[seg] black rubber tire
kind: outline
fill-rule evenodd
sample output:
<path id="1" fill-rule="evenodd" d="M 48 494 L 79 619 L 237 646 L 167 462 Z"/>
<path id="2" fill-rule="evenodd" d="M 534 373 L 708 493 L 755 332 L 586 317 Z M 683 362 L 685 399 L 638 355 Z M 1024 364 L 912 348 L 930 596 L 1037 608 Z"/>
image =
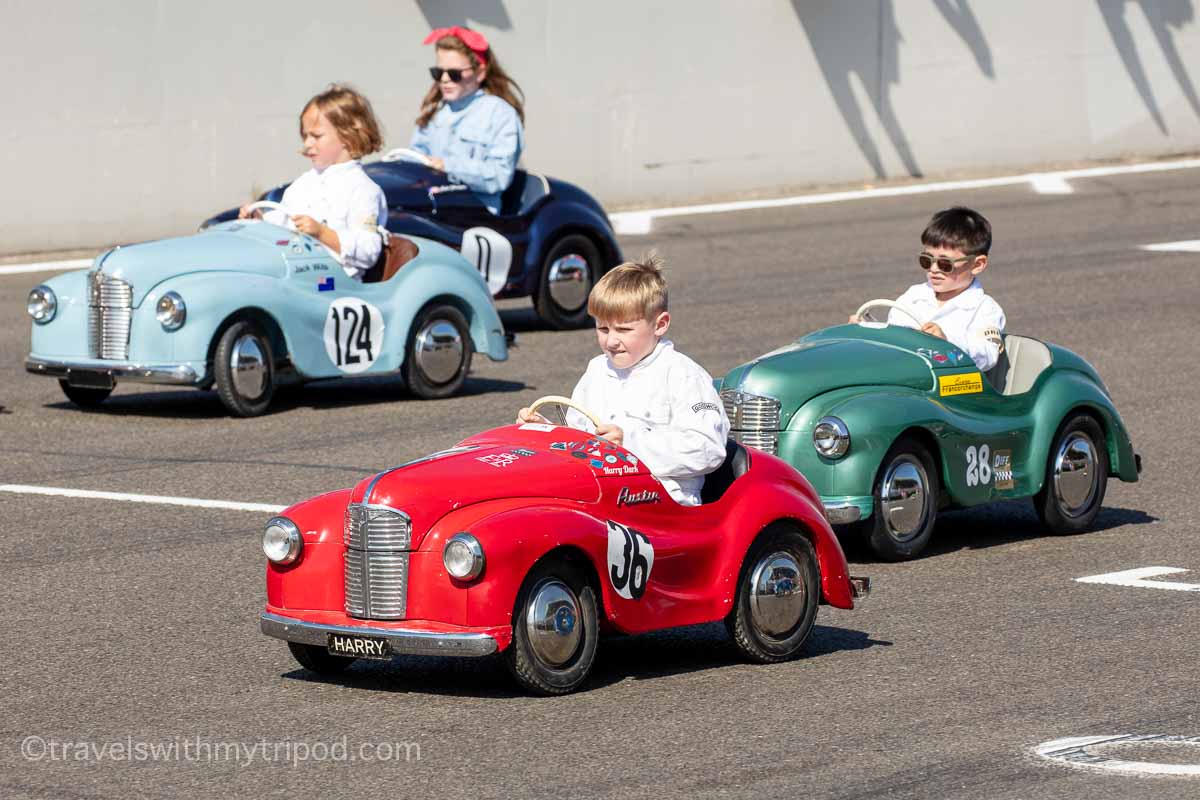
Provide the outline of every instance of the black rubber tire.
<path id="1" fill-rule="evenodd" d="M 216 389 L 223 404 L 232 415 L 242 417 L 252 417 L 261 415 L 269 408 L 275 392 L 275 370 L 274 357 L 268 336 L 253 322 L 246 319 L 231 324 L 221 335 L 214 353 L 213 369 Z M 232 348 L 237 341 L 245 335 L 253 336 L 265 359 L 267 378 L 265 387 L 258 397 L 246 397 L 237 390 L 230 361 Z"/>
<path id="2" fill-rule="evenodd" d="M 561 257 L 572 254 L 580 255 L 587 262 L 589 274 L 589 292 L 601 275 L 603 268 L 599 249 L 590 238 L 582 234 L 569 234 L 556 242 L 547 252 L 542 264 L 534 300 L 535 310 L 543 322 L 553 329 L 565 330 L 586 327 L 589 323 L 586 298 L 582 306 L 576 309 L 566 309 L 559 305 L 550 294 L 547 283 L 551 265 Z"/>
<path id="3" fill-rule="evenodd" d="M 504 653 L 505 664 L 516 680 L 524 688 L 533 693 L 552 696 L 568 694 L 578 689 L 588 677 L 594 663 L 599 638 L 598 605 L 596 591 L 579 567 L 560 559 L 549 559 L 538 563 L 525 578 L 515 604 L 513 615 L 513 640 Z M 556 580 L 566 585 L 574 594 L 579 604 L 580 616 L 576 623 L 583 627 L 583 633 L 573 655 L 563 665 L 549 665 L 536 655 L 529 641 L 525 623 L 527 605 L 540 587 L 548 580 Z"/>
<path id="4" fill-rule="evenodd" d="M 871 551 L 880 559 L 895 562 L 909 560 L 920 554 L 930 541 L 935 526 L 940 497 L 940 473 L 936 463 L 924 444 L 914 437 L 906 435 L 897 439 L 882 460 L 872 487 L 874 505 L 871 517 L 858 524 L 858 531 Z M 884 522 L 881 501 L 883 480 L 891 464 L 905 457 L 920 460 L 928 479 L 927 514 L 923 524 L 913 536 L 904 540 L 896 539 Z"/>
<path id="5" fill-rule="evenodd" d="M 60 387 L 67 399 L 80 408 L 88 409 L 99 407 L 110 395 L 113 389 L 104 389 L 70 386 L 66 380 L 59 380 Z"/>
<path id="6" fill-rule="evenodd" d="M 1040 520 L 1054 534 L 1070 534 L 1082 532 L 1090 527 L 1101 508 L 1106 491 L 1109 467 L 1106 437 L 1099 423 L 1090 414 L 1078 413 L 1067 418 L 1060 424 L 1048 453 L 1042 489 L 1033 497 L 1035 510 Z M 1071 516 L 1060 505 L 1053 489 L 1054 467 L 1058 450 L 1067 437 L 1076 432 L 1086 434 L 1090 439 L 1097 456 L 1095 489 L 1091 500 L 1083 511 Z"/>
<path id="7" fill-rule="evenodd" d="M 726 618 L 725 623 L 734 644 L 743 657 L 754 663 L 778 663 L 796 658 L 802 654 L 804 645 L 814 625 L 821 596 L 819 566 L 813 546 L 803 534 L 789 525 L 775 525 L 764 530 L 756 539 L 745 556 L 739 573 L 734 608 Z M 760 559 L 776 552 L 784 552 L 792 556 L 800 567 L 805 593 L 805 606 L 798 622 L 781 636 L 773 635 L 759 628 L 753 618 L 750 601 L 754 568 Z"/>
<path id="8" fill-rule="evenodd" d="M 295 659 L 303 668 L 320 675 L 335 675 L 342 672 L 358 659 L 332 655 L 324 647 L 294 642 L 288 642 L 288 648 Z"/>
<path id="9" fill-rule="evenodd" d="M 461 390 L 469 371 L 474 350 L 468 320 L 458 308 L 444 303 L 425 307 L 416 317 L 410 329 L 401 372 L 403 380 L 413 394 L 422 399 L 437 399 L 450 396 Z M 421 369 L 415 354 L 417 333 L 429 323 L 438 319 L 445 320 L 455 327 L 464 344 L 463 353 L 458 369 L 450 379 L 440 382 L 433 380 Z"/>

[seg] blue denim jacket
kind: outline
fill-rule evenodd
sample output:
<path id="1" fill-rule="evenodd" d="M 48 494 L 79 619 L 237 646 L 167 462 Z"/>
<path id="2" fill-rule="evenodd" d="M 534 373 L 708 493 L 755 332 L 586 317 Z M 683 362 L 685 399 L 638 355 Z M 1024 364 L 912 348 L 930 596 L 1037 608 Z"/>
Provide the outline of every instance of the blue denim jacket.
<path id="1" fill-rule="evenodd" d="M 510 185 L 524 145 L 523 127 L 515 109 L 503 100 L 480 90 L 451 103 L 443 103 L 426 127 L 414 130 L 410 147 L 427 155 L 443 159 L 446 172 L 451 181 L 467 185 L 493 214 L 499 213 L 501 193 Z"/>

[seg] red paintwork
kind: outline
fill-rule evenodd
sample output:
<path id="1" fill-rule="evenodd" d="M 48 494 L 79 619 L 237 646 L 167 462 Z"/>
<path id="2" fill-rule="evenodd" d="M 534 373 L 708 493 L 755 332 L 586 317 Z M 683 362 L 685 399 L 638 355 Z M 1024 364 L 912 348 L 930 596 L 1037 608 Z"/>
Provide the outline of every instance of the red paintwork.
<path id="1" fill-rule="evenodd" d="M 267 567 L 267 611 L 306 621 L 341 625 L 490 633 L 502 650 L 511 640 L 511 616 L 522 582 L 533 565 L 553 549 L 570 548 L 592 565 L 609 627 L 631 633 L 720 620 L 731 611 L 742 561 L 754 538 L 770 523 L 791 519 L 813 541 L 820 568 L 823 601 L 840 608 L 854 608 L 845 557 L 825 518 L 814 488 L 793 467 L 770 455 L 751 450 L 751 467 L 717 502 L 696 507 L 680 507 L 637 460 L 613 445 L 590 446 L 551 447 L 566 442 L 587 443 L 589 435 L 563 426 L 546 431 L 508 425 L 479 434 L 457 445 L 468 449 L 416 462 L 364 480 L 352 489 L 328 493 L 293 506 L 282 513 L 300 527 L 306 544 L 299 560 L 290 567 Z M 347 503 L 366 501 L 401 509 L 412 517 L 414 554 L 410 557 L 406 621 L 392 622 L 346 617 L 343 602 L 342 531 Z M 653 562 L 643 596 L 631 600 L 618 595 L 608 572 L 609 520 L 641 532 L 654 548 Z M 446 538 L 467 530 L 480 541 L 487 559 L 484 574 L 464 584 L 446 575 L 440 554 Z M 621 490 L 658 493 L 658 502 L 618 506 Z M 606 476 L 604 468 L 627 473 Z M 512 455 L 517 448 L 534 454 Z M 370 498 L 363 496 L 374 480 Z"/>

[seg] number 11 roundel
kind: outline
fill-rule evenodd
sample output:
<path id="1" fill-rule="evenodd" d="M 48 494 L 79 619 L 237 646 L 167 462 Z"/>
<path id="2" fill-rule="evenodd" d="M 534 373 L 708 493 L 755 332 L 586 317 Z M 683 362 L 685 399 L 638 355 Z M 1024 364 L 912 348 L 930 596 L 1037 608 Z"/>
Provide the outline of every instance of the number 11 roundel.
<path id="1" fill-rule="evenodd" d="M 366 371 L 379 358 L 384 327 L 383 316 L 379 309 L 364 300 L 352 297 L 343 297 L 333 301 L 326 312 L 323 337 L 326 351 L 333 364 L 343 373 L 354 374 Z"/>

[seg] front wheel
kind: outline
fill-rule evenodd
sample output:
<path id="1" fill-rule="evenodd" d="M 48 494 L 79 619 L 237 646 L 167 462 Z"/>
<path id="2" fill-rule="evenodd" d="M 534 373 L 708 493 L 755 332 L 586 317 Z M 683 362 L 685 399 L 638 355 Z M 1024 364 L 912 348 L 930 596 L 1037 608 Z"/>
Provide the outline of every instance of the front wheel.
<path id="1" fill-rule="evenodd" d="M 97 407 L 107 399 L 113 390 L 109 389 L 72 386 L 65 380 L 60 380 L 59 384 L 65 396 L 78 407 L 88 409 Z"/>
<path id="2" fill-rule="evenodd" d="M 795 529 L 781 527 L 762 533 L 750 548 L 739 573 L 735 606 L 725 621 L 735 646 L 746 659 L 759 663 L 775 663 L 796 658 L 801 652 L 815 622 L 820 597 L 819 568 L 813 546 L 805 536 Z"/>
<path id="3" fill-rule="evenodd" d="M 320 675 L 334 675 L 343 671 L 357 659 L 332 655 L 324 648 L 317 646 L 294 642 L 288 642 L 289 650 L 295 659 L 302 667 Z"/>
<path id="4" fill-rule="evenodd" d="M 1104 433 L 1094 418 L 1086 414 L 1075 414 L 1060 425 L 1049 452 L 1042 489 L 1034 497 L 1035 508 L 1043 524 L 1057 535 L 1081 532 L 1090 526 L 1099 512 L 1106 490 L 1109 465 Z"/>
<path id="5" fill-rule="evenodd" d="M 573 329 L 585 326 L 589 319 L 587 309 L 588 297 L 601 269 L 600 251 L 590 238 L 581 234 L 571 234 L 562 238 L 551 247 L 543 261 L 535 297 L 535 308 L 540 318 L 549 326 L 556 329 Z"/>
<path id="6" fill-rule="evenodd" d="M 469 370 L 473 351 L 468 322 L 460 310 L 452 305 L 428 306 L 419 313 L 410 330 L 402 372 L 403 378 L 413 394 L 423 399 L 436 399 L 452 395 L 461 389 Z"/>
<path id="7" fill-rule="evenodd" d="M 513 612 L 513 640 L 505 654 L 506 665 L 517 681 L 527 690 L 544 695 L 560 695 L 570 693 L 580 687 L 589 675 L 594 662 L 598 640 L 598 611 L 595 591 L 580 569 L 566 561 L 556 559 L 538 563 L 525 579 Z"/>
<path id="8" fill-rule="evenodd" d="M 937 515 L 939 491 L 938 473 L 934 461 L 926 447 L 914 437 L 904 436 L 896 441 L 885 456 L 873 486 L 874 508 L 871 518 L 862 523 L 860 528 L 869 547 L 876 556 L 888 561 L 901 561 L 914 558 L 925 548 L 931 538 Z"/>
<path id="9" fill-rule="evenodd" d="M 269 406 L 275 392 L 273 355 L 268 338 L 254 322 L 243 320 L 230 325 L 222 334 L 215 351 L 214 360 L 215 383 L 220 399 L 232 415 L 243 417 L 251 417 L 263 414 Z"/>

